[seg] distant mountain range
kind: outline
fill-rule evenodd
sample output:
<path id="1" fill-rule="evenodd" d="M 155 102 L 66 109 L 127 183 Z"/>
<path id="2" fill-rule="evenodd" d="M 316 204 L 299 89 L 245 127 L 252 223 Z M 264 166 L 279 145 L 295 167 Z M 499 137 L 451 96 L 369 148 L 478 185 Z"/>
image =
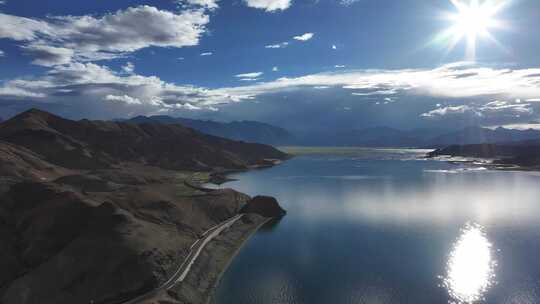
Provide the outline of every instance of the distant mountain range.
<path id="1" fill-rule="evenodd" d="M 540 139 L 540 131 L 536 130 L 518 130 L 501 128 L 493 129 L 478 127 L 470 127 L 457 131 L 452 131 L 433 129 L 417 129 L 405 131 L 387 127 L 376 127 L 344 132 L 305 136 L 301 141 L 301 145 L 343 146 L 388 147 L 413 147 L 438 148 L 458 144 L 462 145 L 469 144 L 503 143 L 529 140 Z"/>
<path id="2" fill-rule="evenodd" d="M 202 120 L 172 117 L 168 116 L 136 116 L 138 117 L 122 121 L 139 124 L 148 123 L 179 124 L 207 134 L 241 141 L 277 145 L 324 146 L 348 146 L 437 148 L 453 145 L 482 144 L 516 142 L 528 140 L 540 139 L 540 131 L 531 129 L 525 130 L 506 129 L 501 127 L 494 129 L 479 127 L 469 127 L 459 130 L 452 131 L 434 128 L 422 128 L 410 130 L 401 130 L 389 127 L 375 127 L 337 132 L 330 130 L 305 134 L 295 134 L 283 128 L 264 123 L 253 121 L 220 122 L 209 120 Z"/>
<path id="3" fill-rule="evenodd" d="M 207 134 L 235 140 L 247 142 L 259 143 L 275 145 L 282 145 L 291 144 L 295 142 L 294 136 L 288 131 L 282 128 L 268 124 L 254 121 L 235 121 L 226 123 L 209 120 L 202 120 L 182 118 L 178 118 L 167 116 L 139 116 L 124 121 L 126 122 L 139 124 L 148 123 L 175 124 L 179 124 Z"/>
<path id="4" fill-rule="evenodd" d="M 428 153 L 428 157 L 448 156 L 457 157 L 488 158 L 497 159 L 494 164 L 503 165 L 509 165 L 518 166 L 524 168 L 537 170 L 540 169 L 540 140 L 526 140 L 526 141 L 491 144 L 477 144 L 451 145 Z"/>

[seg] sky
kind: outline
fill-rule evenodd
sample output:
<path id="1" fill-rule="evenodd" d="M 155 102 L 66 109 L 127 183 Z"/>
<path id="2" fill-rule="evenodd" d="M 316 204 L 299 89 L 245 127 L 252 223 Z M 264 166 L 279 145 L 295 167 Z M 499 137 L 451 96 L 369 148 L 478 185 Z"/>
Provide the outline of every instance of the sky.
<path id="1" fill-rule="evenodd" d="M 113 119 L 145 115 L 165 115 L 222 120 L 258 120 L 278 125 L 294 131 L 345 130 L 384 126 L 406 129 L 425 128 L 457 128 L 471 125 L 540 128 L 540 2 L 536 0 L 227 0 L 119 0 L 112 1 L 36 0 L 0 0 L 0 117 L 8 118 L 30 107 L 37 107 L 71 118 Z"/>

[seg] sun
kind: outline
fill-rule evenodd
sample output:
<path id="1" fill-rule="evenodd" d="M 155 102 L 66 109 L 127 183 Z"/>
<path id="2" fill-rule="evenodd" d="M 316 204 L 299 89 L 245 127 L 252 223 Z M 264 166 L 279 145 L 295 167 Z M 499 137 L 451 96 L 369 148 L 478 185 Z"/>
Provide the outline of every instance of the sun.
<path id="1" fill-rule="evenodd" d="M 457 44 L 465 39 L 466 43 L 466 60 L 475 60 L 476 56 L 477 41 L 481 38 L 490 40 L 494 43 L 499 44 L 490 31 L 504 26 L 503 22 L 497 18 L 498 13 L 508 4 L 508 0 L 467 0 L 450 0 L 457 11 L 445 15 L 451 24 L 449 28 L 436 37 L 436 42 L 442 42 L 447 44 L 448 52 L 452 51 Z"/>
<path id="2" fill-rule="evenodd" d="M 454 0 L 454 2 L 459 12 L 450 18 L 455 21 L 454 30 L 457 35 L 475 39 L 480 35 L 484 36 L 488 34 L 488 29 L 496 24 L 496 20 L 494 18 L 494 11 L 488 7 L 480 6 L 478 1 L 474 1 L 469 5 L 464 5 Z"/>

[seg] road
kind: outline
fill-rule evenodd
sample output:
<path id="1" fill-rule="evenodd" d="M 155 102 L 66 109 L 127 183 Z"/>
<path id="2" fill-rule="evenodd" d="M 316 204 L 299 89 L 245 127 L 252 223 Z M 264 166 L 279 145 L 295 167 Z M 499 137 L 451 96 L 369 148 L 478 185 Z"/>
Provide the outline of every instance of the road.
<path id="1" fill-rule="evenodd" d="M 189 254 L 173 275 L 164 283 L 159 287 L 140 296 L 122 303 L 123 304 L 136 304 L 154 297 L 161 291 L 171 289 L 186 278 L 190 271 L 192 266 L 202 251 L 208 243 L 222 232 L 230 227 L 244 215 L 239 214 L 211 228 L 204 233 L 201 238 L 200 238 L 191 245 Z"/>

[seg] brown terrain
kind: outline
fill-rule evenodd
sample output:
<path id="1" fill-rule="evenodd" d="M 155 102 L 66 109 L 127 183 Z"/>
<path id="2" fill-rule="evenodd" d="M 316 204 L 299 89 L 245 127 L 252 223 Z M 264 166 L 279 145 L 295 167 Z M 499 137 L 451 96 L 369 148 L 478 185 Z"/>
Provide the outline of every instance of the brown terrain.
<path id="1" fill-rule="evenodd" d="M 162 295 L 162 299 L 147 300 L 143 303 L 207 303 L 223 269 L 239 245 L 270 216 L 280 216 L 284 214 L 271 198 L 251 200 L 248 196 L 230 189 L 209 190 L 196 186 L 210 179 L 213 173 L 267 166 L 270 162 L 285 159 L 287 155 L 269 146 L 234 141 L 203 134 L 180 125 L 142 124 L 82 120 L 72 121 L 38 110 L 30 110 L 0 124 L 0 270 L 0 304 L 123 303 L 158 287 L 169 279 L 189 253 L 190 247 L 205 231 L 240 213 L 249 213 L 204 249 L 185 282 Z M 266 200 L 270 206 L 262 206 Z"/>

